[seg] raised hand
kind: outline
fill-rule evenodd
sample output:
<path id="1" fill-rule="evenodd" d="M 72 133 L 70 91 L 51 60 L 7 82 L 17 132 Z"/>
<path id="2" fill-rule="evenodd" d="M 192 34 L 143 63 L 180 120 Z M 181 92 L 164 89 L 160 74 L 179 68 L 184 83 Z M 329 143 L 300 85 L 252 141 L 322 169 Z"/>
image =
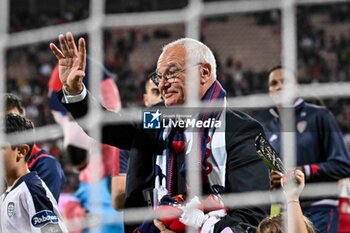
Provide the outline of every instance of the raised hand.
<path id="1" fill-rule="evenodd" d="M 50 43 L 50 48 L 58 60 L 59 68 L 59 75 L 65 91 L 69 95 L 76 95 L 82 92 L 83 88 L 83 77 L 85 76 L 86 60 L 86 47 L 85 40 L 82 38 L 79 39 L 79 50 L 74 42 L 74 38 L 71 32 L 67 32 L 66 37 L 61 33 L 58 37 L 60 45 L 60 49 L 58 49 L 54 43 Z"/>
<path id="2" fill-rule="evenodd" d="M 270 182 L 271 188 L 280 188 L 281 186 L 281 180 L 282 174 L 279 172 L 272 170 L 270 173 Z"/>
<path id="3" fill-rule="evenodd" d="M 301 194 L 304 188 L 305 184 L 305 178 L 304 174 L 301 170 L 297 169 L 296 169 L 292 171 L 289 171 L 285 178 L 281 183 L 284 190 L 286 194 L 287 200 L 288 201 L 298 201 Z M 294 185 L 288 184 L 288 178 L 289 180 L 294 182 Z"/>

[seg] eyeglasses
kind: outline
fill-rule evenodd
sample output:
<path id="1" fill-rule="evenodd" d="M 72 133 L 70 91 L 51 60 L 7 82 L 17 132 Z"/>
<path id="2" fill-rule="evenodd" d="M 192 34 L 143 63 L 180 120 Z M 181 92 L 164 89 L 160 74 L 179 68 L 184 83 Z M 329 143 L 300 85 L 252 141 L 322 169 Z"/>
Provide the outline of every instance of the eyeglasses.
<path id="1" fill-rule="evenodd" d="M 187 69 L 192 68 L 196 66 L 201 65 L 201 63 L 199 63 L 183 69 L 176 68 L 175 70 L 168 70 L 163 74 L 162 75 L 157 73 L 156 71 L 152 73 L 148 76 L 154 83 L 156 86 L 160 86 L 159 85 L 162 80 L 166 80 L 169 83 L 174 83 L 179 74 L 186 71 Z"/>

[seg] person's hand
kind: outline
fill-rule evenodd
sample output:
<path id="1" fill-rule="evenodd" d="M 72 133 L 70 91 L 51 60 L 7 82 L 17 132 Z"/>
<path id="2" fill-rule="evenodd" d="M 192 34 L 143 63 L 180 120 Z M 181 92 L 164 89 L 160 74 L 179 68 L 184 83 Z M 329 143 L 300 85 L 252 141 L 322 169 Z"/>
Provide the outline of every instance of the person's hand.
<path id="1" fill-rule="evenodd" d="M 270 180 L 271 178 L 270 182 L 271 188 L 280 188 L 281 186 L 281 180 L 282 176 L 281 173 L 273 170 L 270 173 Z"/>
<path id="2" fill-rule="evenodd" d="M 50 43 L 50 48 L 58 60 L 59 70 L 59 75 L 65 91 L 69 95 L 76 95 L 82 92 L 83 88 L 83 77 L 85 76 L 86 58 L 86 47 L 85 40 L 82 38 L 79 39 L 79 49 L 77 49 L 72 33 L 68 32 L 66 35 L 66 39 L 61 33 L 58 38 L 60 45 L 60 49 L 58 49 L 54 43 Z"/>
<path id="3" fill-rule="evenodd" d="M 174 231 L 172 231 L 166 228 L 166 227 L 160 220 L 156 219 L 154 219 L 153 222 L 156 227 L 160 230 L 160 233 L 177 233 Z"/>
<path id="4" fill-rule="evenodd" d="M 287 202 L 294 201 L 299 201 L 299 198 L 304 188 L 305 184 L 305 179 L 304 174 L 301 170 L 295 169 L 295 170 L 288 172 L 287 176 L 283 177 L 282 182 L 282 186 L 286 194 L 287 200 Z"/>

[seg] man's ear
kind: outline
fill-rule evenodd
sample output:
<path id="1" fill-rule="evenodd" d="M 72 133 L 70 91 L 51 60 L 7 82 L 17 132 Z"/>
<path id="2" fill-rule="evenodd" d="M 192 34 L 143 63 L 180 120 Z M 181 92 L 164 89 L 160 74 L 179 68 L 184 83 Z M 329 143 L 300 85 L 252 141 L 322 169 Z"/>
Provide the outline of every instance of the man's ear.
<path id="1" fill-rule="evenodd" d="M 201 65 L 200 72 L 200 78 L 201 76 L 200 82 L 202 85 L 206 83 L 209 79 L 210 81 L 212 77 L 211 76 L 211 70 L 212 68 L 210 64 L 209 63 L 205 63 Z"/>
<path id="2" fill-rule="evenodd" d="M 145 94 L 143 96 L 143 101 L 145 106 L 149 105 L 148 104 L 148 96 L 149 95 Z"/>
<path id="3" fill-rule="evenodd" d="M 22 144 L 17 147 L 19 152 L 18 154 L 18 158 L 22 158 L 24 159 L 29 152 L 30 148 L 28 144 Z"/>

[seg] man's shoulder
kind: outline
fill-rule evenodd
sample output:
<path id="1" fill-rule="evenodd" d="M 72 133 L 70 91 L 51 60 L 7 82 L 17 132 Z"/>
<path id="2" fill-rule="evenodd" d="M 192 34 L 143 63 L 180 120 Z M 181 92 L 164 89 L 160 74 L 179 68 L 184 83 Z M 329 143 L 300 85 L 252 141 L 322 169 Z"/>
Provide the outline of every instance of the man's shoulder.
<path id="1" fill-rule="evenodd" d="M 250 115 L 246 113 L 241 111 L 228 108 L 226 110 L 226 130 L 228 127 L 230 128 L 253 127 L 262 128 L 261 124 L 254 118 L 250 116 Z"/>
<path id="2" fill-rule="evenodd" d="M 303 110 L 308 111 L 306 112 L 317 113 L 322 113 L 330 111 L 327 108 L 327 107 L 319 105 L 312 104 L 310 103 L 304 102 L 303 106 Z"/>
<path id="3" fill-rule="evenodd" d="M 63 172 L 63 170 L 57 158 L 52 155 L 47 153 L 46 151 L 35 158 L 33 158 L 33 162 L 30 165 L 29 169 L 32 171 L 36 171 L 40 178 L 42 173 L 46 174 L 51 173 Z"/>
<path id="4" fill-rule="evenodd" d="M 302 114 L 306 115 L 307 120 L 322 119 L 321 122 L 326 122 L 333 118 L 334 117 L 331 111 L 326 107 L 308 103 L 304 103 L 303 110 L 300 114 L 302 117 Z"/>

